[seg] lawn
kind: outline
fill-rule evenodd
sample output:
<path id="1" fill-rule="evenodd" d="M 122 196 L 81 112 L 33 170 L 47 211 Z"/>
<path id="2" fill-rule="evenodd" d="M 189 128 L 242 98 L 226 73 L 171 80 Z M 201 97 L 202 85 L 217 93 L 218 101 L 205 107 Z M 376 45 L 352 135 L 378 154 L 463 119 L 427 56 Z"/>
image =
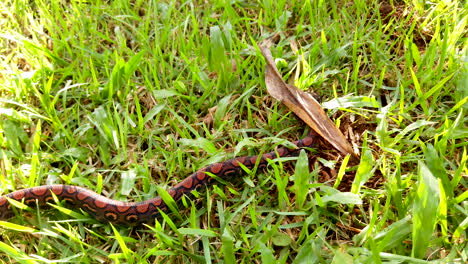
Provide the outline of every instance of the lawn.
<path id="1" fill-rule="evenodd" d="M 0 196 L 24 188 L 49 184 L 78 185 L 119 201 L 142 201 L 159 195 L 167 197 L 167 190 L 200 168 L 235 157 L 262 154 L 304 137 L 308 131 L 307 126 L 283 105 L 268 94 L 265 84 L 265 61 L 257 45 L 267 40 L 272 41 L 271 51 L 285 82 L 317 95 L 326 112 L 360 156 L 354 163 L 323 140 L 312 150 L 302 152 L 298 158 L 274 159 L 266 171 L 253 169 L 244 176 L 228 181 L 217 180 L 212 186 L 194 192 L 177 203 L 174 208 L 148 225 L 137 227 L 116 226 L 99 222 L 80 210 L 68 210 L 66 204 L 54 205 L 55 209 L 26 208 L 9 220 L 0 222 L 0 263 L 161 263 L 355 263 L 468 263 L 468 189 L 467 148 L 468 126 L 468 4 L 463 1 L 363 1 L 232 0 L 188 1 L 89 1 L 3 0 L 0 6 Z"/>

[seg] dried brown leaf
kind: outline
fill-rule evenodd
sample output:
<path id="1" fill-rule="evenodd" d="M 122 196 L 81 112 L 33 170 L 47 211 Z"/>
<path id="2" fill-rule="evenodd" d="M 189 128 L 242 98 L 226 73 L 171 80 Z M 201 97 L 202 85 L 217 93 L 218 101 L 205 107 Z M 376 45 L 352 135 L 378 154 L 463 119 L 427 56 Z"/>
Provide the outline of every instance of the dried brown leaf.
<path id="1" fill-rule="evenodd" d="M 265 77 L 265 81 L 269 94 L 283 103 L 309 126 L 326 140 L 331 143 L 334 147 L 345 155 L 349 154 L 356 158 L 356 156 L 351 146 L 341 132 L 329 118 L 321 106 L 311 95 L 300 90 L 294 86 L 285 83 L 277 69 L 269 49 L 266 45 L 259 45 L 260 49 L 266 60 Z"/>

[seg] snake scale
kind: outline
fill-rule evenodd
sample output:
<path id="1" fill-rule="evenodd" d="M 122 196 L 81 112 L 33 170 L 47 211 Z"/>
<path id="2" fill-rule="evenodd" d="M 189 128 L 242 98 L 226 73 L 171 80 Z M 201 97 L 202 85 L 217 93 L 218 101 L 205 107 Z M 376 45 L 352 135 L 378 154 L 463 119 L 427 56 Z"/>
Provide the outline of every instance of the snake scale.
<path id="1" fill-rule="evenodd" d="M 7 198 L 22 202 L 29 206 L 45 206 L 49 203 L 54 203 L 53 192 L 60 201 L 66 201 L 71 207 L 81 209 L 89 214 L 99 221 L 104 222 L 109 222 L 116 225 L 124 225 L 131 226 L 154 222 L 154 220 L 161 212 L 169 212 L 168 207 L 160 196 L 147 200 L 139 202 L 124 202 L 110 199 L 85 188 L 69 185 L 44 185 L 15 191 L 4 196 L 0 197 L 0 219 L 8 219 L 15 215 L 15 211 Z M 311 147 L 316 143 L 316 136 L 309 133 L 306 137 L 292 143 L 298 148 L 279 147 L 274 151 L 258 156 L 249 156 L 239 157 L 222 162 L 212 164 L 193 173 L 168 191 L 168 193 L 175 201 L 179 200 L 182 196 L 200 187 L 209 185 L 214 179 L 211 175 L 226 179 L 242 175 L 245 172 L 241 165 L 249 169 L 253 169 L 256 165 L 260 169 L 264 169 L 268 166 L 268 161 L 277 157 L 286 157 L 297 156 L 300 149 Z"/>

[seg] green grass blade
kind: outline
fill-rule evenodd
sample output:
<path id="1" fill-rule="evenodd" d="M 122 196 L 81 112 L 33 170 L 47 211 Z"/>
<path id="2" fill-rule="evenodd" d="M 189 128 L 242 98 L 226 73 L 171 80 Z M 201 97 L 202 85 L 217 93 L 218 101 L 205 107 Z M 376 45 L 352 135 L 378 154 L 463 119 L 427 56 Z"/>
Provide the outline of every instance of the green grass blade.
<path id="1" fill-rule="evenodd" d="M 413 240 L 412 256 L 418 258 L 424 258 L 430 242 L 435 226 L 437 218 L 439 203 L 439 194 L 440 196 L 439 184 L 436 178 L 425 164 L 422 161 L 418 162 L 419 170 L 417 187 L 413 204 L 414 217 L 413 218 L 413 232 L 412 236 Z"/>

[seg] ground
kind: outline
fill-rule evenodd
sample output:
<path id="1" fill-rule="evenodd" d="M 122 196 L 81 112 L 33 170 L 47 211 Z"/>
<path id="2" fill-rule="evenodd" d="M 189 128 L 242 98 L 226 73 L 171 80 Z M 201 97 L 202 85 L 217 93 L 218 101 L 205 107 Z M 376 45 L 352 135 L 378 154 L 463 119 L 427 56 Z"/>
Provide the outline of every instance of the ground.
<path id="1" fill-rule="evenodd" d="M 79 210 L 29 209 L 0 224 L 0 261 L 5 262 L 156 263 L 163 262 L 353 263 L 410 262 L 467 263 L 466 228 L 468 224 L 466 151 L 468 86 L 467 39 L 468 5 L 461 1 L 215 1 L 47 1 L 5 0 L 0 5 L 0 196 L 19 189 L 48 184 L 71 184 L 87 188 L 116 200 L 140 201 L 160 195 L 198 169 L 234 157 L 264 153 L 305 136 L 309 128 L 283 105 L 267 94 L 264 78 L 265 62 L 257 45 L 269 38 L 273 43 L 271 49 L 276 65 L 286 82 L 316 95 L 330 118 L 343 133 L 360 157 L 357 162 L 351 162 L 324 140 L 299 158 L 275 160 L 266 172 L 256 171 L 228 182 L 219 182 L 180 201 L 177 209 L 143 227 L 114 226 L 98 222 Z"/>

